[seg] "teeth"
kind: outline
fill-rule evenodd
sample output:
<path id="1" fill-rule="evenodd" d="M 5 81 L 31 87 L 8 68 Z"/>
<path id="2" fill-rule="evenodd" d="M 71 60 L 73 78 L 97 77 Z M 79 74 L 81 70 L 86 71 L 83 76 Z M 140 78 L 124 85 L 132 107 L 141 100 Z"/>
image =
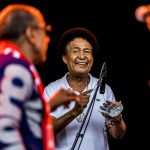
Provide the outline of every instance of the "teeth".
<path id="1" fill-rule="evenodd" d="M 87 63 L 79 63 L 77 64 L 85 65 Z"/>

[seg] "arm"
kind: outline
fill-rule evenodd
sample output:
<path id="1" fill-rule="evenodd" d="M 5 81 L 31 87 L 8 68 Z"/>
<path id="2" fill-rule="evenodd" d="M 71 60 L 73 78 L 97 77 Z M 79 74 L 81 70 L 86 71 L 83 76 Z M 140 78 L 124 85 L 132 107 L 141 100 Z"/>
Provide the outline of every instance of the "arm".
<path id="1" fill-rule="evenodd" d="M 67 113 L 62 116 L 58 118 L 52 117 L 53 121 L 54 131 L 56 135 L 58 133 L 65 128 L 71 121 L 81 113 L 82 113 L 87 104 L 89 100 L 89 96 L 85 94 L 86 95 L 82 94 L 84 95 L 77 96 L 81 99 L 77 102 L 76 101 L 74 108 Z"/>
<path id="2" fill-rule="evenodd" d="M 74 120 L 74 118 L 78 116 L 78 112 L 77 112 L 73 110 L 70 111 L 64 115 L 59 118 L 56 118 L 52 116 L 54 130 L 55 134 L 59 133 L 61 131 L 73 120 Z"/>
<path id="3" fill-rule="evenodd" d="M 102 105 L 104 106 L 101 106 L 101 109 L 105 112 L 101 112 L 104 117 L 106 117 L 107 121 L 106 122 L 106 127 L 113 138 L 114 137 L 115 139 L 119 139 L 123 138 L 124 135 L 126 130 L 126 125 L 124 121 L 121 113 L 123 109 L 123 104 L 122 106 L 121 101 L 117 102 L 117 101 L 112 102 L 110 101 L 105 101 L 107 102 Z M 117 114 L 118 113 L 120 114 Z"/>
<path id="4" fill-rule="evenodd" d="M 79 96 L 74 93 L 74 92 L 70 90 L 61 89 L 59 90 L 51 97 L 49 101 L 50 101 L 51 112 L 52 111 L 53 111 L 59 106 L 63 104 L 64 105 L 67 107 L 68 103 L 71 101 L 78 101 L 80 100 Z"/>
<path id="5" fill-rule="evenodd" d="M 126 131 L 126 125 L 121 114 L 119 116 L 112 120 L 111 125 L 109 129 L 109 131 L 110 135 L 116 139 L 122 139 Z"/>

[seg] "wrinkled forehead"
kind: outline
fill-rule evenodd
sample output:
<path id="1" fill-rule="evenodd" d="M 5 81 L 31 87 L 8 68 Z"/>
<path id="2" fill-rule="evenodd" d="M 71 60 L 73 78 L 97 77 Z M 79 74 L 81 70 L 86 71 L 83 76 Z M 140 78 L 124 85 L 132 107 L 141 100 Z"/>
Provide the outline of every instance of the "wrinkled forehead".
<path id="1" fill-rule="evenodd" d="M 71 48 L 75 47 L 86 48 L 92 49 L 92 46 L 88 40 L 84 38 L 80 37 L 77 37 L 73 39 L 67 44 L 67 47 L 73 47 Z"/>

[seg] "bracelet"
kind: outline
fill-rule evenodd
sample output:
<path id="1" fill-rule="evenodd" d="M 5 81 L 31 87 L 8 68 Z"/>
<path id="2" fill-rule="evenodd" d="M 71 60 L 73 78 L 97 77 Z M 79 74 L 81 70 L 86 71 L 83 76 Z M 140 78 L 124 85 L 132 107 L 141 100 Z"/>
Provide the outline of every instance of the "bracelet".
<path id="1" fill-rule="evenodd" d="M 123 119 L 122 118 L 122 114 L 120 114 L 120 115 L 113 119 L 112 119 L 111 123 L 112 125 L 116 124 L 120 124 Z"/>
<path id="2" fill-rule="evenodd" d="M 116 117 L 109 120 L 105 122 L 106 128 L 107 129 L 109 129 L 116 124 L 120 124 L 123 119 L 122 120 L 122 115 L 121 113 L 118 117 L 120 118 L 116 118 Z"/>

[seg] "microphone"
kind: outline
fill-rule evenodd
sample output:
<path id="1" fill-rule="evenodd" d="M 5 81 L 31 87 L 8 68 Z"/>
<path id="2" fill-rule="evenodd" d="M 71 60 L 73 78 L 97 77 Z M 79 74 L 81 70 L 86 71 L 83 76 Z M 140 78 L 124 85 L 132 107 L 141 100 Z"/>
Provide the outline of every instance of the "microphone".
<path id="1" fill-rule="evenodd" d="M 102 68 L 100 74 L 99 80 L 100 92 L 99 90 L 100 94 L 104 94 L 105 92 L 105 88 L 106 80 L 107 66 L 105 61 L 102 66 Z"/>
<path id="2" fill-rule="evenodd" d="M 145 22 L 146 23 L 149 30 L 150 30 L 150 5 L 141 5 L 143 6 L 139 6 L 135 11 L 135 15 L 136 19 L 140 22 Z"/>

